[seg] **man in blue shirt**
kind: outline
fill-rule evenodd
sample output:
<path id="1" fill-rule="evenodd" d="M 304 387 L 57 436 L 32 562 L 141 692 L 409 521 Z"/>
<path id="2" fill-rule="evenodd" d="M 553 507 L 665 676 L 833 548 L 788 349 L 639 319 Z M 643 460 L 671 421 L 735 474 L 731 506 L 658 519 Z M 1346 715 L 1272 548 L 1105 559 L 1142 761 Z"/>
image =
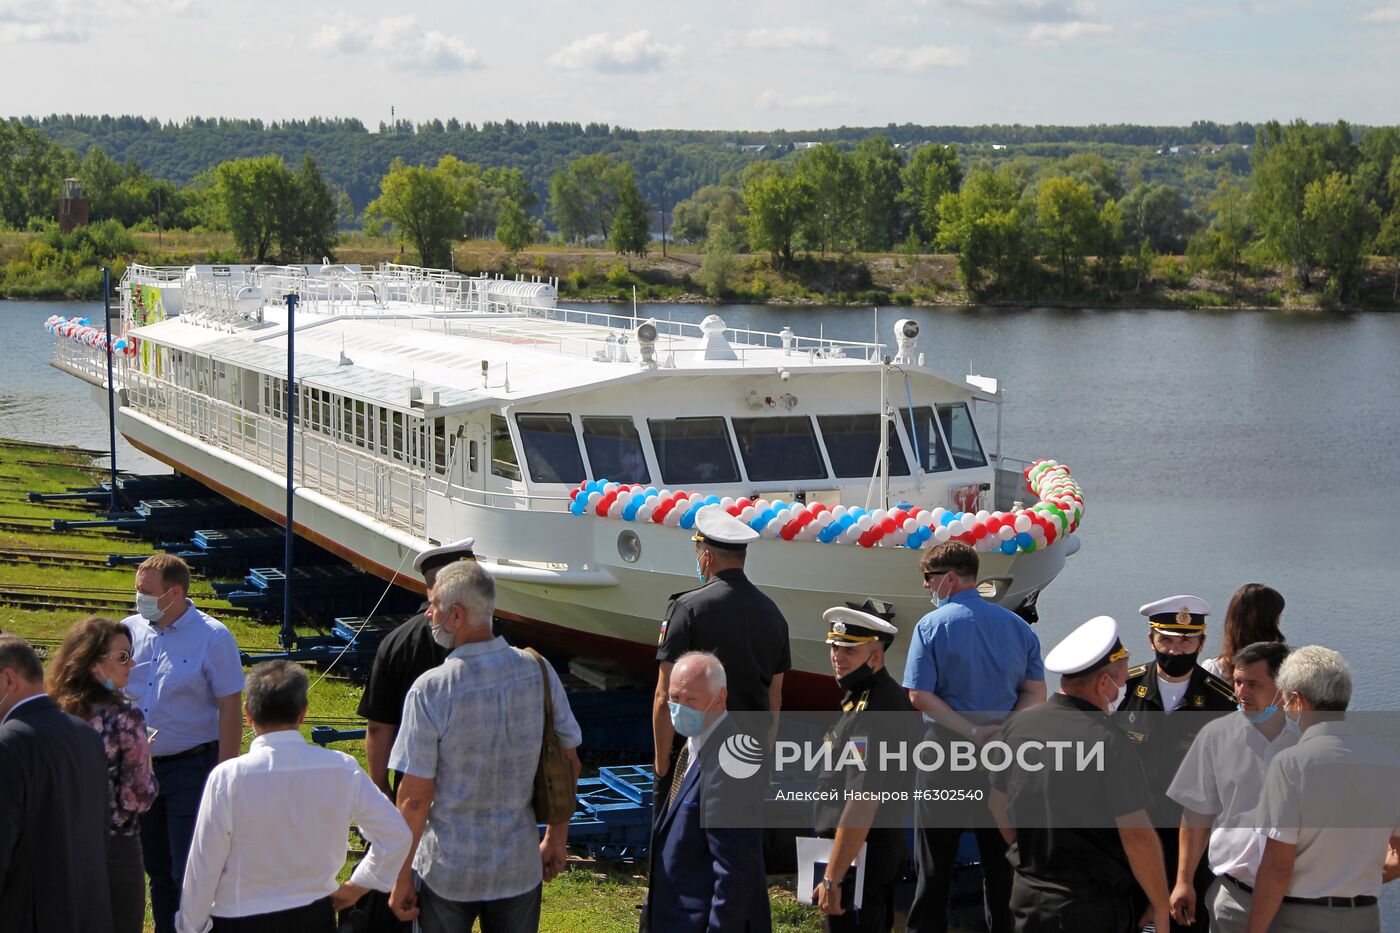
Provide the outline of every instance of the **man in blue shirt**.
<path id="1" fill-rule="evenodd" d="M 927 739 L 952 752 L 952 742 L 972 743 L 979 748 L 996 737 L 1007 714 L 1046 701 L 1046 684 L 1038 638 L 1021 617 L 982 598 L 976 589 L 979 561 L 975 550 L 962 542 L 951 541 L 931 547 L 920 560 L 925 584 L 937 608 L 917 623 L 910 646 L 903 684 L 928 725 Z M 987 810 L 987 774 L 979 770 L 955 773 L 928 772 L 929 788 L 981 789 L 981 801 L 963 801 L 962 810 L 944 799 L 920 808 L 916 858 L 918 878 L 906 928 L 912 933 L 945 933 L 954 862 L 963 830 L 975 830 L 984 880 L 984 906 L 990 933 L 1012 933 L 1010 902 L 1012 871 L 1006 856 L 1007 846 Z"/>
<path id="2" fill-rule="evenodd" d="M 144 561 L 136 571 L 136 614 L 122 620 L 131 633 L 133 669 L 126 691 L 143 715 L 152 735 L 150 749 L 159 790 L 154 805 L 140 817 L 142 856 L 150 881 L 151 903 L 156 933 L 173 933 L 187 860 L 206 778 L 216 764 L 239 755 L 243 723 L 241 704 L 244 679 L 237 642 L 224 625 L 196 608 L 187 596 L 191 580 L 190 568 L 179 557 L 160 553 Z"/>

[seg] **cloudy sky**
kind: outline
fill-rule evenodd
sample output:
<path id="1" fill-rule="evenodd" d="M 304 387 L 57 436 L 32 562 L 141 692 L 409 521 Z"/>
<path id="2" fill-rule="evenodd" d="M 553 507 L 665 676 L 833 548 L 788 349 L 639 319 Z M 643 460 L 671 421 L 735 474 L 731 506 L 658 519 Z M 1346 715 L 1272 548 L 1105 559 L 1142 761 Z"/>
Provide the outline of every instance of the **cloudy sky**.
<path id="1" fill-rule="evenodd" d="M 341 0 L 334 4 L 308 0 L 0 0 L 0 114 L 133 113 L 171 119 L 192 115 L 258 117 L 354 116 L 373 127 L 394 109 L 405 119 L 598 121 L 638 128 L 765 129 L 901 123 L 1156 123 L 1307 118 L 1376 124 L 1400 122 L 1400 0 L 843 0 L 728 0 L 620 2 L 613 0 L 517 0 L 511 3 Z"/>

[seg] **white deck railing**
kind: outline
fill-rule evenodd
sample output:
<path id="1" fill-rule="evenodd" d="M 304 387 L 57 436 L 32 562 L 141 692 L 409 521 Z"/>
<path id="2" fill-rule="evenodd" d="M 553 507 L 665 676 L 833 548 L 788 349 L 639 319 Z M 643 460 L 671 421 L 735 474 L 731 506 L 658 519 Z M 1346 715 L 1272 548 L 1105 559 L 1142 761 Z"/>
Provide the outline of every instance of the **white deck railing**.
<path id="1" fill-rule="evenodd" d="M 424 534 L 426 504 L 424 475 L 299 428 L 296 432 L 295 482 L 396 528 L 418 535 Z M 170 384 L 141 373 L 128 371 L 124 380 L 129 407 L 165 425 L 229 453 L 235 454 L 270 470 L 286 474 L 286 423 Z"/>

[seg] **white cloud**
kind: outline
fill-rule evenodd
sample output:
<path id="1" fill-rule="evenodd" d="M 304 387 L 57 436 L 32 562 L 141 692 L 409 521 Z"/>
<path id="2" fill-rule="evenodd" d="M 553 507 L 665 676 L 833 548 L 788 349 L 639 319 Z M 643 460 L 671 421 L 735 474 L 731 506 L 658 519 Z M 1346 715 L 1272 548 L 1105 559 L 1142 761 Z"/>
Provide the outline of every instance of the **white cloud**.
<path id="1" fill-rule="evenodd" d="M 1048 46 L 1055 46 L 1081 38 L 1107 35 L 1113 31 L 1111 27 L 1105 24 L 1079 20 L 1061 23 L 1037 23 L 1030 30 L 1026 38 L 1033 44 Z"/>
<path id="2" fill-rule="evenodd" d="M 88 38 L 89 32 L 73 24 L 49 22 L 20 22 L 0 20 L 0 44 L 28 42 L 81 42 Z"/>
<path id="3" fill-rule="evenodd" d="M 826 50 L 834 47 L 829 27 L 796 27 L 790 26 L 775 29 L 759 28 L 737 33 L 730 33 L 727 37 L 727 44 L 735 47 L 753 50 L 788 50 L 795 49 Z"/>
<path id="4" fill-rule="evenodd" d="M 1400 23 L 1400 0 L 1393 0 L 1387 5 L 1378 7 L 1365 14 L 1362 19 L 1369 22 L 1390 23 Z"/>
<path id="5" fill-rule="evenodd" d="M 639 73 L 659 70 L 680 54 L 680 47 L 666 45 L 652 38 L 648 30 L 639 30 L 613 40 L 607 33 L 597 33 L 578 39 L 555 52 L 548 60 L 548 65 L 569 70 L 591 69 L 603 73 Z"/>
<path id="6" fill-rule="evenodd" d="M 834 91 L 822 93 L 790 96 L 784 95 L 774 90 L 770 89 L 762 92 L 756 100 L 756 106 L 762 110 L 803 109 L 821 109 L 847 105 L 851 102 L 847 95 Z"/>
<path id="7" fill-rule="evenodd" d="M 1092 15 L 1092 5 L 1085 0 L 922 0 L 944 6 L 971 10 L 1001 21 L 1010 20 L 1025 22 L 1063 22 L 1085 19 Z"/>
<path id="8" fill-rule="evenodd" d="M 352 17 L 346 17 L 324 25 L 311 37 L 313 46 L 350 55 L 368 54 L 371 61 L 381 60 L 400 71 L 457 71 L 482 67 L 479 53 L 461 38 L 423 27 L 414 15 L 387 17 L 372 23 Z"/>
<path id="9" fill-rule="evenodd" d="M 927 71 L 931 69 L 960 67 L 969 64 L 972 56 L 971 50 L 964 46 L 929 46 L 910 48 L 882 47 L 873 50 L 861 59 L 861 67 L 871 70 L 894 71 L 912 74 Z"/>

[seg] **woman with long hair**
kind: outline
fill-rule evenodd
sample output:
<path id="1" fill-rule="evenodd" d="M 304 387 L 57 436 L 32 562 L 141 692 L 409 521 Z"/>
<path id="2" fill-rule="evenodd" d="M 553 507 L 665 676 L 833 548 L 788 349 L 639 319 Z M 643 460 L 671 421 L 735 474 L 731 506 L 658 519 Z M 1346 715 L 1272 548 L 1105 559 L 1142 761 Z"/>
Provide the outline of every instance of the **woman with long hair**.
<path id="1" fill-rule="evenodd" d="M 1285 640 L 1280 628 L 1280 618 L 1286 604 L 1282 595 L 1271 587 L 1258 583 L 1249 583 L 1240 587 L 1232 597 L 1224 618 L 1221 652 L 1219 656 L 1202 662 L 1202 667 L 1228 682 L 1233 674 L 1233 656 L 1236 651 L 1256 642 L 1281 642 Z"/>
<path id="2" fill-rule="evenodd" d="M 124 624 L 93 615 L 72 626 L 50 664 L 46 677 L 47 691 L 56 704 L 69 713 L 90 722 L 102 738 L 108 763 L 110 816 L 107 856 L 114 933 L 139 933 L 143 928 L 145 912 L 145 885 L 138 822 L 139 815 L 150 807 L 157 793 L 144 717 L 122 694 L 133 666 L 131 633 Z"/>

